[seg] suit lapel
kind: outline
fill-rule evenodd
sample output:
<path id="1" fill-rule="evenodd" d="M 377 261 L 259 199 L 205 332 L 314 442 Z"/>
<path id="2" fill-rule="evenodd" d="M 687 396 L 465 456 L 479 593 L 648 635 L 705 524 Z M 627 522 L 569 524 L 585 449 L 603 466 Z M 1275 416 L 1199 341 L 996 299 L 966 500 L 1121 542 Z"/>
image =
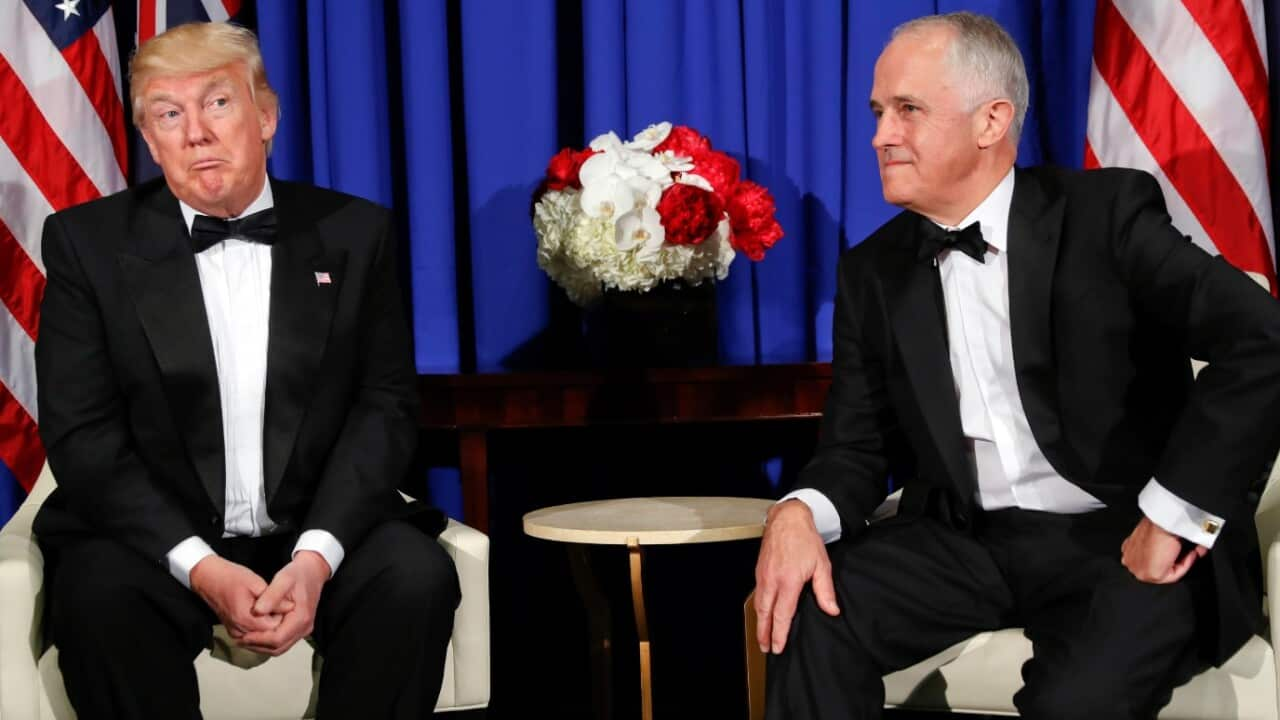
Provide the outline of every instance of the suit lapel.
<path id="1" fill-rule="evenodd" d="M 173 416 L 184 440 L 196 472 L 215 508 L 223 509 L 225 479 L 223 433 L 218 379 L 211 336 L 195 260 L 188 243 L 188 235 L 175 198 L 164 186 L 141 203 L 131 233 L 134 247 L 118 254 L 117 259 L 142 326 L 157 362 Z"/>
<path id="2" fill-rule="evenodd" d="M 1055 350 L 1052 331 L 1052 293 L 1066 204 L 1064 196 L 1049 196 L 1034 174 L 1018 169 L 1010 213 L 1008 234 L 1009 307 L 1013 354 L 1019 393 L 1033 436 L 1048 460 L 1065 477 L 1075 476 L 1073 459 L 1062 447 L 1055 373 Z"/>
<path id="3" fill-rule="evenodd" d="M 937 267 L 931 263 L 918 260 L 916 255 L 920 239 L 917 233 L 918 222 L 909 224 L 909 237 L 894 251 L 883 276 L 891 314 L 891 322 L 907 375 L 930 432 L 954 485 L 964 498 L 971 497 L 977 483 L 967 463 L 954 380 L 950 365 L 943 310 L 940 306 L 941 290 Z"/>
<path id="4" fill-rule="evenodd" d="M 295 192 L 294 186 L 274 182 L 272 187 L 280 231 L 279 238 L 272 251 L 271 291 L 263 440 L 265 493 L 269 501 L 278 491 L 308 405 L 317 386 L 337 299 L 345 279 L 345 252 L 325 250 L 313 210 Z"/>

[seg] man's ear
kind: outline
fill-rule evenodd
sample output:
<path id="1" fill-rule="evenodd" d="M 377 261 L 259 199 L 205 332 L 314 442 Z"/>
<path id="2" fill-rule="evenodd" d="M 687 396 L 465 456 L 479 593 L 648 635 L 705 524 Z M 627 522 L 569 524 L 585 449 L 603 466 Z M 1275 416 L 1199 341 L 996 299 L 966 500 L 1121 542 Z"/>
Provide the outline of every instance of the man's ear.
<path id="1" fill-rule="evenodd" d="M 988 102 L 977 117 L 978 129 L 978 144 L 980 148 L 985 149 L 1001 142 L 1007 135 L 1012 123 L 1014 115 L 1014 107 L 1008 99 L 998 98 Z"/>
<path id="2" fill-rule="evenodd" d="M 270 142 L 276 133 L 278 122 L 278 104 L 266 103 L 265 106 L 258 106 L 259 114 L 262 142 L 266 143 Z"/>

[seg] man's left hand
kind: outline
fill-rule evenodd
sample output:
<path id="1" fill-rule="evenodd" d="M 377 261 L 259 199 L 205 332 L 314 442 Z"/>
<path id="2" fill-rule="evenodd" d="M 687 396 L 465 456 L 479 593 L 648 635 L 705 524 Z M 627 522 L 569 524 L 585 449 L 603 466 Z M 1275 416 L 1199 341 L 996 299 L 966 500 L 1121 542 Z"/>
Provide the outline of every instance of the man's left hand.
<path id="1" fill-rule="evenodd" d="M 297 641 L 312 633 L 316 611 L 323 586 L 330 576 L 329 565 L 319 553 L 304 550 L 297 553 L 291 561 L 276 574 L 267 588 L 256 600 L 253 609 L 255 615 L 283 614 L 280 624 L 273 630 L 250 632 L 237 639 L 239 645 L 254 651 L 274 656 L 285 654 Z"/>
<path id="2" fill-rule="evenodd" d="M 1144 516 L 1135 529 L 1122 544 L 1122 563 L 1138 580 L 1149 583 L 1162 584 L 1176 583 L 1183 578 L 1197 559 L 1208 553 L 1208 547 L 1197 545 L 1183 555 L 1181 539 L 1157 525 L 1148 518 Z"/>

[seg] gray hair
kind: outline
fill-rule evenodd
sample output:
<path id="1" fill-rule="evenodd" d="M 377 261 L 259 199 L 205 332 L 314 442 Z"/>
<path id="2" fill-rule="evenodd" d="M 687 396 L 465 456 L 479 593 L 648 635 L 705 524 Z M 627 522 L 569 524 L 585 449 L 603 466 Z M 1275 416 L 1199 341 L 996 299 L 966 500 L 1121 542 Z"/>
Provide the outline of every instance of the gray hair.
<path id="1" fill-rule="evenodd" d="M 996 98 L 1006 98 L 1013 104 L 1014 116 L 1009 131 L 1010 140 L 1016 143 L 1020 137 L 1029 100 L 1029 85 L 1022 55 L 1010 35 L 992 18 L 964 11 L 918 18 L 899 25 L 892 31 L 891 40 L 901 35 L 939 27 L 951 29 L 954 33 L 948 54 L 948 63 L 966 87 L 968 109 L 975 109 L 980 103 Z"/>

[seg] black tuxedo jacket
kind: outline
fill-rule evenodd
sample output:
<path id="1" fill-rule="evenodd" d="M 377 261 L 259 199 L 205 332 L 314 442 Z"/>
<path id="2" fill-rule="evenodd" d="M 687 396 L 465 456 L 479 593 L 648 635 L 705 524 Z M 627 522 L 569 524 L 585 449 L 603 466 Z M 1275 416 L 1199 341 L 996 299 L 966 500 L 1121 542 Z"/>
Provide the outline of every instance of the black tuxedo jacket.
<path id="1" fill-rule="evenodd" d="M 36 345 L 40 431 L 58 487 L 36 516 L 35 531 L 43 546 L 53 549 L 72 538 L 93 535 L 114 537 L 159 563 L 178 542 L 194 534 L 211 542 L 223 533 L 225 471 L 219 388 L 208 322 L 194 258 L 178 202 L 161 180 L 51 215 L 44 226 L 43 256 L 48 274 Z M 366 201 L 318 188 L 271 180 L 279 231 L 272 257 L 268 352 L 263 437 L 265 492 L 269 516 L 287 533 L 323 528 L 350 552 L 377 523 L 414 512 L 396 493 L 417 445 L 417 402 L 409 336 L 398 289 L 389 212 Z M 434 511 L 416 518 L 439 530 L 444 517 Z"/>
<path id="2" fill-rule="evenodd" d="M 1202 623 L 1205 652 L 1216 663 L 1231 655 L 1258 626 L 1262 605 L 1253 512 L 1262 480 L 1280 440 L 1280 305 L 1244 274 L 1194 246 L 1171 225 L 1158 184 L 1144 172 L 1114 169 L 1084 172 L 1039 168 L 1017 170 L 1009 221 L 1008 258 L 1010 320 L 1017 386 L 1033 435 L 1046 458 L 1062 476 L 1114 508 L 1135 510 L 1138 492 L 1153 477 L 1181 499 L 1227 519 L 1222 535 L 1207 558 L 1210 570 Z M 976 480 L 967 459 L 947 343 L 938 272 L 932 262 L 918 260 L 920 215 L 904 211 L 841 257 L 835 310 L 833 379 L 824 414 L 820 447 L 798 483 L 822 491 L 835 504 L 846 537 L 855 535 L 886 494 L 887 475 L 905 487 L 899 513 L 934 516 L 958 528 L 969 529 L 976 511 Z M 1204 359 L 1210 364 L 1193 383 L 1187 357 Z"/>

